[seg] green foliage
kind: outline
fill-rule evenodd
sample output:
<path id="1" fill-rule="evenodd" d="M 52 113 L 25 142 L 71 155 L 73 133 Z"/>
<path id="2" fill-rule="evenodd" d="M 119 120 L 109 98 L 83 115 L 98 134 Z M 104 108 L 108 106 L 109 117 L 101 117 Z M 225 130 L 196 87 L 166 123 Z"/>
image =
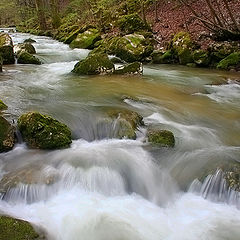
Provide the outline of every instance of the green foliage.
<path id="1" fill-rule="evenodd" d="M 48 149 L 56 149 L 68 147 L 71 143 L 71 132 L 69 128 L 64 124 L 56 120 L 49 116 L 41 114 L 37 112 L 30 112 L 22 115 L 18 120 L 18 127 L 23 137 L 24 141 L 26 141 L 29 146 L 33 148 Z"/>
<path id="2" fill-rule="evenodd" d="M 112 73 L 114 70 L 114 65 L 109 59 L 107 54 L 103 53 L 97 53 L 93 54 L 89 54 L 89 55 L 86 59 L 82 60 L 75 65 L 73 71 L 71 71 L 77 74 L 90 75 L 94 75 L 108 73 Z"/>
<path id="3" fill-rule="evenodd" d="M 231 68 L 232 67 L 237 67 L 235 66 L 240 65 L 240 52 L 235 52 L 233 53 L 232 53 L 228 56 L 222 60 L 221 60 L 217 66 L 218 69 L 222 69 L 227 70 Z"/>
<path id="4" fill-rule="evenodd" d="M 39 236 L 31 225 L 27 222 L 22 220 L 16 219 L 10 217 L 4 216 L 0 216 L 0 232 L 1 232 L 0 236 L 0 240 L 30 240 L 37 239 Z"/>
<path id="5" fill-rule="evenodd" d="M 174 147 L 175 143 L 175 139 L 173 133 L 171 131 L 165 130 L 149 130 L 147 134 L 148 140 L 148 141 L 154 145 L 158 146 L 169 147 Z"/>

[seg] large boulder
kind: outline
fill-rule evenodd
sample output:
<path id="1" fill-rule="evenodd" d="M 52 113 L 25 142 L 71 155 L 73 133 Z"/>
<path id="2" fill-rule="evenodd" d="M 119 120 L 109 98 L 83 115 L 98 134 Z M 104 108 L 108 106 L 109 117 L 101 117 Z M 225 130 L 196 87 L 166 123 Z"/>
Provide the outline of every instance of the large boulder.
<path id="1" fill-rule="evenodd" d="M 89 54 L 89 56 L 85 59 L 80 61 L 75 65 L 73 70 L 71 71 L 78 74 L 87 75 L 93 75 L 104 74 L 113 73 L 114 71 L 114 65 L 110 60 L 107 54 L 105 53 L 98 53 L 94 54 Z"/>
<path id="2" fill-rule="evenodd" d="M 142 20 L 140 16 L 136 13 L 132 13 L 134 14 L 125 15 L 120 18 L 117 23 L 121 31 L 127 34 L 134 33 L 134 32 L 147 31 L 151 31 L 151 29 L 149 25 Z"/>
<path id="3" fill-rule="evenodd" d="M 116 137 L 121 139 L 122 138 L 136 139 L 136 131 L 139 126 L 143 126 L 144 125 L 143 121 L 143 117 L 136 112 L 125 109 L 112 109 L 107 112 L 108 116 L 109 117 L 116 122 Z"/>
<path id="4" fill-rule="evenodd" d="M 118 74 L 125 75 L 125 74 L 130 75 L 142 75 L 143 71 L 142 63 L 138 62 L 135 62 L 131 63 L 124 65 L 120 67 L 114 71 L 114 74 Z"/>
<path id="5" fill-rule="evenodd" d="M 233 53 L 232 53 L 218 63 L 217 68 L 220 69 L 228 70 L 233 68 L 234 70 L 234 68 L 238 70 L 239 68 L 240 70 L 240 52 L 235 52 Z"/>
<path id="6" fill-rule="evenodd" d="M 96 29 L 88 29 L 88 30 L 82 33 L 79 33 L 75 39 L 70 43 L 70 47 L 73 48 L 94 49 L 94 44 L 101 39 L 101 36 L 98 30 Z"/>
<path id="7" fill-rule="evenodd" d="M 192 54 L 193 50 L 194 50 L 198 47 L 196 43 L 193 41 L 192 40 L 189 33 L 184 32 L 180 32 L 175 35 L 170 43 L 170 47 L 169 45 L 170 50 L 172 50 L 178 58 L 180 64 L 185 65 L 193 62 L 193 58 Z"/>
<path id="8" fill-rule="evenodd" d="M 165 130 L 148 130 L 147 134 L 148 142 L 156 146 L 165 147 L 174 147 L 175 143 L 175 139 L 173 133 L 171 131 Z"/>
<path id="9" fill-rule="evenodd" d="M 19 56 L 21 52 L 26 52 L 30 54 L 36 54 L 36 51 L 34 47 L 31 43 L 20 43 L 22 44 L 18 44 L 14 46 L 14 51 L 17 56 Z"/>
<path id="10" fill-rule="evenodd" d="M 0 152 L 3 152 L 11 150 L 13 148 L 15 141 L 14 133 L 15 131 L 14 127 L 12 126 L 11 125 L 6 119 L 1 116 L 0 117 Z"/>
<path id="11" fill-rule="evenodd" d="M 22 136 L 24 141 L 26 141 L 29 147 L 43 149 L 57 149 L 69 147 L 71 143 L 71 132 L 69 128 L 64 124 L 56 120 L 49 116 L 40 114 L 39 112 L 30 112 L 22 115 L 18 120 L 18 128 Z"/>
<path id="12" fill-rule="evenodd" d="M 13 49 L 13 43 L 11 37 L 6 33 L 0 33 L 0 55 L 2 55 L 3 60 L 3 64 L 14 64 L 15 62 L 14 54 Z"/>
<path id="13" fill-rule="evenodd" d="M 13 217 L 4 216 L 0 216 L 0 232 L 1 232 L 0 236 L 0 240 L 30 240 L 39 239 L 40 235 L 36 232 L 29 222 L 24 221 L 19 219 L 11 218 Z"/>
<path id="14" fill-rule="evenodd" d="M 140 34 L 128 34 L 130 35 L 126 35 L 123 37 L 114 37 L 110 39 L 108 39 L 103 43 L 107 50 L 108 54 L 116 55 L 118 57 L 127 62 L 144 61 L 146 57 L 150 56 L 153 50 L 153 46 L 152 41 Z"/>
<path id="15" fill-rule="evenodd" d="M 33 64 L 40 65 L 41 63 L 41 62 L 38 58 L 31 54 L 25 51 L 21 51 L 18 55 L 18 58 L 17 63 L 20 64 Z"/>

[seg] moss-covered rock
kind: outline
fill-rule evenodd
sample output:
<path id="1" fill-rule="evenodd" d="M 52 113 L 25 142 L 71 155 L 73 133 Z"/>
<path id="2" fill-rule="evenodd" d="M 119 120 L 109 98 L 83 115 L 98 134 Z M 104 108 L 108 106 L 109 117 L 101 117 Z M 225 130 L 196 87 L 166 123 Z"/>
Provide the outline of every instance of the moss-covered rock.
<path id="1" fill-rule="evenodd" d="M 0 240 L 28 240 L 39 239 L 39 235 L 34 229 L 31 225 L 31 224 L 25 221 L 6 216 L 0 216 Z"/>
<path id="2" fill-rule="evenodd" d="M 143 21 L 137 13 L 132 13 L 134 14 L 125 15 L 120 18 L 117 24 L 119 26 L 120 30 L 126 34 L 128 34 L 141 31 L 151 31 L 151 29 L 149 25 Z"/>
<path id="3" fill-rule="evenodd" d="M 64 124 L 56 120 L 49 116 L 41 114 L 37 112 L 30 112 L 22 115 L 18 120 L 18 128 L 22 135 L 24 141 L 26 141 L 28 145 L 33 148 L 48 149 L 56 149 L 69 147 L 71 143 L 71 132 L 69 128 Z"/>
<path id="4" fill-rule="evenodd" d="M 113 73 L 114 71 L 114 65 L 109 59 L 107 54 L 103 53 L 98 53 L 94 54 L 89 54 L 89 56 L 85 59 L 80 61 L 75 65 L 73 70 L 72 71 L 72 72 L 83 75 L 91 75 L 106 74 Z"/>
<path id="5" fill-rule="evenodd" d="M 220 69 L 228 70 L 232 68 L 235 68 L 240 67 L 240 52 L 237 52 L 233 53 L 228 56 L 222 60 L 218 63 L 217 68 Z"/>
<path id="6" fill-rule="evenodd" d="M 155 64 L 169 64 L 174 63 L 175 59 L 174 60 L 174 55 L 172 51 L 172 50 L 163 51 L 161 50 L 156 50 L 152 52 L 151 56 L 152 58 L 152 62 Z"/>
<path id="7" fill-rule="evenodd" d="M 125 109 L 112 109 L 107 112 L 108 116 L 109 117 L 113 120 L 116 121 L 115 128 L 116 128 L 115 137 L 122 139 L 123 138 L 136 139 L 136 131 L 138 127 L 138 126 L 142 126 L 144 125 L 143 121 L 143 117 L 136 112 Z"/>
<path id="8" fill-rule="evenodd" d="M 41 63 L 41 61 L 36 57 L 29 53 L 25 51 L 21 51 L 19 55 L 18 54 L 18 58 L 17 63 L 20 64 L 33 64 L 40 65 Z"/>
<path id="9" fill-rule="evenodd" d="M 193 62 L 193 58 L 192 54 L 193 50 L 194 50 L 198 47 L 196 43 L 192 41 L 191 37 L 190 37 L 189 33 L 184 32 L 180 32 L 175 35 L 170 43 L 169 49 L 173 51 L 174 53 L 178 57 L 179 61 L 180 64 L 185 65 L 188 63 L 189 63 Z"/>
<path id="10" fill-rule="evenodd" d="M 3 60 L 3 64 L 14 64 L 15 62 L 14 54 L 13 49 L 13 45 L 11 37 L 6 33 L 0 33 L 0 55 L 2 55 Z"/>
<path id="11" fill-rule="evenodd" d="M 199 49 L 200 50 L 195 50 L 193 53 L 193 59 L 195 63 L 199 66 L 205 67 L 209 66 L 211 59 L 208 51 L 203 50 Z"/>
<path id="12" fill-rule="evenodd" d="M 15 130 L 7 120 L 1 116 L 0 117 L 0 152 L 3 152 L 11 150 L 13 147 L 15 142 L 14 131 Z"/>
<path id="13" fill-rule="evenodd" d="M 31 43 L 21 43 L 23 44 L 18 44 L 14 46 L 14 51 L 17 56 L 18 57 L 21 53 L 22 52 L 26 52 L 30 54 L 36 54 L 36 51 L 34 47 Z"/>
<path id="14" fill-rule="evenodd" d="M 8 108 L 6 104 L 1 100 L 0 101 L 0 111 L 5 110 Z"/>
<path id="15" fill-rule="evenodd" d="M 79 48 L 88 49 L 92 49 L 94 48 L 94 44 L 101 39 L 101 36 L 98 30 L 96 29 L 88 29 L 88 30 L 82 33 L 79 33 L 76 38 L 76 39 L 73 40 L 70 45 L 71 48 Z"/>
<path id="16" fill-rule="evenodd" d="M 152 53 L 153 49 L 153 45 L 151 41 L 147 39 L 142 35 L 138 34 L 130 34 L 123 37 L 114 37 L 110 39 L 107 39 L 104 43 L 104 45 L 107 50 L 108 54 L 112 54 L 115 55 L 123 60 L 127 62 L 132 62 L 139 61 L 141 62 Z"/>
<path id="17" fill-rule="evenodd" d="M 142 75 L 143 72 L 142 63 L 138 62 L 134 62 L 132 63 L 131 63 L 124 65 L 123 66 L 119 68 L 114 71 L 114 74 L 120 74 L 137 75 Z"/>
<path id="18" fill-rule="evenodd" d="M 33 39 L 29 38 L 27 39 L 26 40 L 25 38 L 24 43 L 33 43 L 37 42 Z"/>
<path id="19" fill-rule="evenodd" d="M 147 134 L 148 142 L 156 146 L 167 147 L 174 147 L 175 143 L 175 139 L 173 133 L 171 131 L 165 130 L 148 130 Z"/>

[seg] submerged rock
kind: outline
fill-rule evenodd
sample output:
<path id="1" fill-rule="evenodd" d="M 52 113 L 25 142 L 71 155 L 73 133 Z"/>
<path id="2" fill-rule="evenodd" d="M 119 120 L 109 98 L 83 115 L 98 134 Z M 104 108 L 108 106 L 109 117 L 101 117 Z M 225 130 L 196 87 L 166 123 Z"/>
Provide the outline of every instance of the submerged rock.
<path id="1" fill-rule="evenodd" d="M 93 75 L 104 74 L 113 73 L 114 71 L 114 65 L 110 60 L 107 54 L 103 53 L 98 53 L 94 54 L 89 54 L 89 56 L 85 59 L 80 61 L 75 65 L 73 70 L 71 71 L 78 74 L 89 75 Z"/>
<path id="2" fill-rule="evenodd" d="M 25 38 L 24 43 L 35 43 L 36 41 L 30 38 L 26 39 Z"/>
<path id="3" fill-rule="evenodd" d="M 88 29 L 88 30 L 82 33 L 79 33 L 75 39 L 70 43 L 70 47 L 73 48 L 94 49 L 94 44 L 101 39 L 101 36 L 98 30 L 96 29 Z"/>
<path id="4" fill-rule="evenodd" d="M 18 120 L 18 128 L 22 135 L 24 141 L 26 141 L 28 145 L 33 148 L 48 149 L 56 149 L 69 147 L 71 143 L 71 132 L 69 128 L 64 124 L 56 120 L 49 116 L 41 114 L 37 112 L 30 112 L 22 115 Z"/>
<path id="5" fill-rule="evenodd" d="M 120 74 L 125 75 L 123 74 L 134 75 L 142 75 L 143 71 L 142 63 L 138 62 L 133 62 L 135 63 L 130 63 L 122 66 L 122 67 L 119 68 L 114 71 L 114 74 Z"/>
<path id="6" fill-rule="evenodd" d="M 24 221 L 19 219 L 11 218 L 13 217 L 4 216 L 0 216 L 0 240 L 30 240 L 39 239 L 40 235 L 36 232 L 29 222 Z M 45 239 L 46 238 L 41 237 L 41 239 Z"/>
<path id="7" fill-rule="evenodd" d="M 217 68 L 220 69 L 228 70 L 234 68 L 238 69 L 239 68 L 240 70 L 240 52 L 235 52 L 233 53 L 232 53 L 218 63 Z"/>
<path id="8" fill-rule="evenodd" d="M 13 49 L 13 43 L 11 37 L 6 33 L 0 33 L 0 55 L 2 55 L 3 60 L 3 64 L 14 64 L 15 62 L 14 54 Z"/>
<path id="9" fill-rule="evenodd" d="M 15 142 L 15 138 L 14 134 L 15 130 L 13 126 L 4 118 L 1 115 L 0 117 L 0 152 L 4 152 L 9 151 L 13 148 Z"/>
<path id="10" fill-rule="evenodd" d="M 152 143 L 154 145 L 164 147 L 174 147 L 175 143 L 175 139 L 173 133 L 171 131 L 165 130 L 148 130 L 147 134 L 148 142 Z"/>
<path id="11" fill-rule="evenodd" d="M 21 51 L 19 55 L 18 54 L 18 59 L 17 63 L 20 64 L 33 64 L 40 65 L 41 63 L 41 61 L 36 57 L 29 53 L 25 51 Z"/>
<path id="12" fill-rule="evenodd" d="M 1 100 L 0 101 L 0 111 L 5 110 L 8 108 L 6 104 Z"/>

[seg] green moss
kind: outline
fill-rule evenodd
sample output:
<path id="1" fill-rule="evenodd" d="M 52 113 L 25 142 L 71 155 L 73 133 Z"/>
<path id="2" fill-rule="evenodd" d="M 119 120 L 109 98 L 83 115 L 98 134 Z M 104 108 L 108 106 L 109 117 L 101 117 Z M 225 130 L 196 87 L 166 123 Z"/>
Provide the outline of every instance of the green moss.
<path id="1" fill-rule="evenodd" d="M 47 149 L 56 149 L 68 147 L 71 143 L 71 132 L 69 128 L 64 124 L 56 120 L 49 116 L 41 114 L 37 112 L 30 112 L 22 115 L 18 120 L 18 127 L 21 133 L 23 138 L 27 143 L 30 147 L 34 148 Z"/>
<path id="2" fill-rule="evenodd" d="M 218 69 L 222 69 L 227 70 L 231 68 L 232 67 L 237 67 L 235 66 L 240 65 L 240 52 L 236 52 L 234 53 L 233 53 L 228 56 L 222 60 L 221 60 L 217 66 Z"/>
<path id="3" fill-rule="evenodd" d="M 141 75 L 143 71 L 142 68 L 142 64 L 139 62 L 135 62 L 128 64 L 123 66 L 123 67 L 118 69 L 114 71 L 114 74 L 122 74 Z"/>
<path id="4" fill-rule="evenodd" d="M 86 31 L 77 35 L 76 39 L 71 42 L 70 47 L 73 48 L 94 49 L 94 44 L 101 39 L 101 37 L 99 31 L 96 29 L 90 29 Z"/>
<path id="5" fill-rule="evenodd" d="M 182 48 L 178 53 L 179 61 L 180 64 L 185 65 L 188 63 L 192 63 L 193 61 L 193 59 L 192 54 L 190 49 L 186 48 Z"/>
<path id="6" fill-rule="evenodd" d="M 171 131 L 165 130 L 149 130 L 147 134 L 148 140 L 148 141 L 154 145 L 158 146 L 169 147 L 174 147 L 175 143 L 175 139 L 173 133 Z"/>
<path id="7" fill-rule="evenodd" d="M 29 223 L 25 221 L 5 216 L 0 216 L 0 240 L 31 240 L 36 239 L 40 236 L 39 235 Z"/>
<path id="8" fill-rule="evenodd" d="M 89 75 L 94 75 L 101 74 L 112 73 L 114 70 L 114 65 L 109 59 L 107 54 L 103 53 L 97 53 L 93 54 L 89 54 L 89 55 L 86 59 L 82 60 L 75 65 L 73 71 L 71 71 L 78 74 Z"/>
<path id="9" fill-rule="evenodd" d="M 14 129 L 11 125 L 6 119 L 1 116 L 0 117 L 0 152 L 3 152 L 11 150 L 13 148 L 15 140 L 14 137 Z"/>
<path id="10" fill-rule="evenodd" d="M 125 15 L 120 18 L 117 25 L 119 26 L 120 30 L 127 34 L 137 32 L 135 31 L 140 31 L 142 30 L 147 31 L 151 31 L 151 29 L 148 24 L 144 23 L 144 22 L 137 13 L 132 13 L 134 14 Z"/>
<path id="11" fill-rule="evenodd" d="M 8 108 L 6 104 L 5 105 L 1 99 L 0 102 L 0 111 L 5 110 Z"/>
<path id="12" fill-rule="evenodd" d="M 15 59 L 14 56 L 12 40 L 10 36 L 8 34 L 4 33 L 0 33 L 0 55 L 2 56 L 3 60 L 3 64 L 11 64 L 15 63 Z"/>
<path id="13" fill-rule="evenodd" d="M 158 64 L 169 64 L 174 62 L 174 57 L 172 51 L 173 50 L 167 50 L 166 52 L 160 51 L 156 50 L 158 51 L 155 51 L 151 54 L 152 58 L 152 62 Z"/>
<path id="14" fill-rule="evenodd" d="M 67 37 L 66 38 L 64 41 L 64 43 L 69 44 L 72 42 L 73 42 L 73 39 L 74 41 L 77 37 L 80 32 L 81 34 L 81 29 L 77 29 L 77 30 L 73 32 Z"/>
<path id="15" fill-rule="evenodd" d="M 22 51 L 18 56 L 18 61 L 16 61 L 20 64 L 35 64 L 40 65 L 41 63 L 41 61 L 36 57 L 25 51 Z"/>
<path id="16" fill-rule="evenodd" d="M 210 60 L 210 57 L 209 52 L 204 50 L 195 50 L 193 53 L 193 59 L 196 64 L 200 66 L 206 67 L 209 66 L 211 58 Z"/>

